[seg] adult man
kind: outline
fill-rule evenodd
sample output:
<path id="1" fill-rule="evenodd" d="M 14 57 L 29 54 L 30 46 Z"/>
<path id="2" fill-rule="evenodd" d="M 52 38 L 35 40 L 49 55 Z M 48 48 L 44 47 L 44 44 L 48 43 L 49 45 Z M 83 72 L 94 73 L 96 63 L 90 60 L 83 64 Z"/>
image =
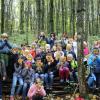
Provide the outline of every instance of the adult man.
<path id="1" fill-rule="evenodd" d="M 1 36 L 0 43 L 0 53 L 9 53 L 11 48 L 12 48 L 9 42 L 8 41 L 8 35 L 5 33 L 4 32 Z"/>
<path id="2" fill-rule="evenodd" d="M 96 87 L 99 88 L 100 88 L 100 53 L 99 48 L 94 48 L 92 54 L 89 56 L 88 61 L 88 65 L 92 67 L 93 68 L 93 72 L 96 78 Z"/>

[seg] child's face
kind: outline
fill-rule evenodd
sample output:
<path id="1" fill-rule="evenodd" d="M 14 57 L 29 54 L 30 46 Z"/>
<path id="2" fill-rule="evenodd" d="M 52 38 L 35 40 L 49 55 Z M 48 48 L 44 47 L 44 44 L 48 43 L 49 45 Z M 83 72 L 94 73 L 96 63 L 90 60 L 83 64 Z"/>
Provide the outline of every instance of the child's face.
<path id="1" fill-rule="evenodd" d="M 62 48 L 59 44 L 57 47 L 57 51 L 61 51 L 62 49 Z"/>
<path id="2" fill-rule="evenodd" d="M 72 49 L 72 45 L 71 44 L 67 44 L 66 49 L 67 50 L 71 50 Z"/>
<path id="3" fill-rule="evenodd" d="M 66 57 L 61 57 L 60 61 L 63 63 L 67 62 L 66 61 Z"/>
<path id="4" fill-rule="evenodd" d="M 99 54 L 99 50 L 93 50 L 94 55 L 98 55 Z"/>
<path id="5" fill-rule="evenodd" d="M 41 59 L 37 60 L 36 59 L 36 63 L 37 67 L 42 67 L 43 63 L 42 63 Z"/>
<path id="6" fill-rule="evenodd" d="M 21 65 L 22 65 L 23 59 L 19 58 L 21 59 L 18 59 L 18 63 Z"/>
<path id="7" fill-rule="evenodd" d="M 53 48 L 53 51 L 56 51 L 57 47 L 56 49 L 56 46 L 53 46 L 52 50 Z"/>
<path id="8" fill-rule="evenodd" d="M 42 84 L 40 79 L 36 79 L 36 83 L 37 85 L 41 85 Z"/>
<path id="9" fill-rule="evenodd" d="M 33 67 L 31 65 L 31 63 L 26 62 L 25 65 L 25 67 L 29 68 Z"/>
<path id="10" fill-rule="evenodd" d="M 73 59 L 73 57 L 69 56 L 67 56 L 67 61 L 72 61 Z"/>
<path id="11" fill-rule="evenodd" d="M 52 55 L 48 55 L 47 54 L 46 59 L 48 62 L 52 62 L 53 60 L 53 59 Z"/>

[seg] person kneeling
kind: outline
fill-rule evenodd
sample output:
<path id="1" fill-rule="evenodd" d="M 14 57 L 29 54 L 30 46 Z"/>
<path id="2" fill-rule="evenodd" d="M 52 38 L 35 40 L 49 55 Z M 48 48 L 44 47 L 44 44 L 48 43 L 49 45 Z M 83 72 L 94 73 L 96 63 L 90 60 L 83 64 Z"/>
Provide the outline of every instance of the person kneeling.
<path id="1" fill-rule="evenodd" d="M 31 86 L 28 92 L 28 96 L 29 100 L 43 100 L 43 97 L 46 96 L 46 93 L 42 84 L 42 80 L 41 82 L 40 78 L 37 78 L 35 83 Z"/>

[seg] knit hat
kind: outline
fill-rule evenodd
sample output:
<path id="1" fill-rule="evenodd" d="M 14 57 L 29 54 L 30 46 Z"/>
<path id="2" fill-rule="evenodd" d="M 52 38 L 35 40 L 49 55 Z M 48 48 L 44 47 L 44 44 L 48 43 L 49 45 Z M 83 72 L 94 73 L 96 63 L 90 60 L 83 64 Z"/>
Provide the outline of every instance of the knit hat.
<path id="1" fill-rule="evenodd" d="M 27 60 L 26 62 L 25 60 L 25 63 L 26 65 L 30 65 L 31 67 L 32 63 L 32 62 Z"/>

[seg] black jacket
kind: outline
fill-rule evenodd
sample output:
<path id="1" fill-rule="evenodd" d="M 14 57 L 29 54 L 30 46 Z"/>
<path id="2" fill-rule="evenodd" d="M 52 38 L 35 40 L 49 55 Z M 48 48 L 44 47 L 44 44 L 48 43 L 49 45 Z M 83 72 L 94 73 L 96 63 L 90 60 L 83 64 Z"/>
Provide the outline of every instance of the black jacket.
<path id="1" fill-rule="evenodd" d="M 5 65 L 3 60 L 0 60 L 0 79 L 2 79 L 2 77 L 6 77 L 6 70 Z"/>

